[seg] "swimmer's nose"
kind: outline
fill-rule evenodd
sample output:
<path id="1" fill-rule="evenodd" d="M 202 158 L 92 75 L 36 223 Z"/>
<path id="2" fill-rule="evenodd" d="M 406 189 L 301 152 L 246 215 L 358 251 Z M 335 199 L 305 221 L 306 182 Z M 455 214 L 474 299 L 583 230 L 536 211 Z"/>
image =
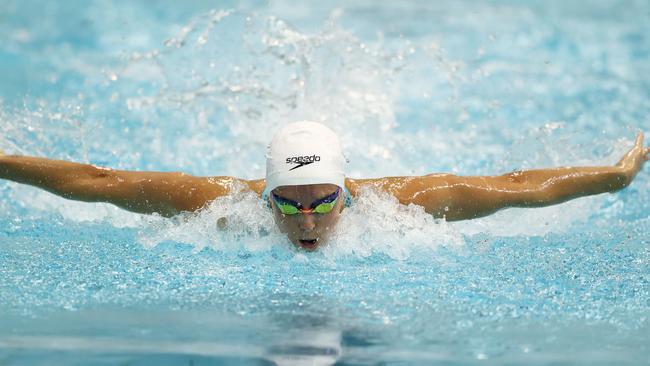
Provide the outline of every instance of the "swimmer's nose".
<path id="1" fill-rule="evenodd" d="M 301 230 L 306 231 L 310 231 L 314 229 L 316 225 L 315 222 L 314 215 L 309 213 L 301 213 L 300 228 Z"/>

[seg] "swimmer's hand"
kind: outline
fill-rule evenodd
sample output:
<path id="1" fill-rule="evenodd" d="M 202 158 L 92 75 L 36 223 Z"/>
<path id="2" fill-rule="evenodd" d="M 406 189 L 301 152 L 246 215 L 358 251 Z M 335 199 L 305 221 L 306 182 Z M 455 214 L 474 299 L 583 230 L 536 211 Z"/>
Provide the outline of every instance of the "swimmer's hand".
<path id="1" fill-rule="evenodd" d="M 634 147 L 624 155 L 616 165 L 616 167 L 620 168 L 625 176 L 626 180 L 626 185 L 630 184 L 636 175 L 642 168 L 644 163 L 649 159 L 650 147 L 645 147 L 643 143 L 644 137 L 644 133 L 639 133 L 637 136 Z"/>

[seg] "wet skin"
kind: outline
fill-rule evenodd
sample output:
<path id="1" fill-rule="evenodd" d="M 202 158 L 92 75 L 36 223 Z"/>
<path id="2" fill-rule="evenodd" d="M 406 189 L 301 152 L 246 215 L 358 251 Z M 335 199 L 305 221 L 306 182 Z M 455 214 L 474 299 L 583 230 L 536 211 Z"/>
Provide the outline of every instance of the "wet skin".
<path id="1" fill-rule="evenodd" d="M 270 198 L 273 213 L 276 224 L 280 229 L 296 247 L 311 251 L 316 249 L 324 244 L 338 222 L 344 205 L 344 197 L 342 191 L 332 211 L 326 214 L 300 212 L 294 215 L 285 215 L 280 212 L 274 200 Z M 310 207 L 313 202 L 333 194 L 339 188 L 335 185 L 331 184 L 314 184 L 312 185 L 280 186 L 273 190 L 273 193 L 283 198 L 299 203 L 304 207 Z"/>

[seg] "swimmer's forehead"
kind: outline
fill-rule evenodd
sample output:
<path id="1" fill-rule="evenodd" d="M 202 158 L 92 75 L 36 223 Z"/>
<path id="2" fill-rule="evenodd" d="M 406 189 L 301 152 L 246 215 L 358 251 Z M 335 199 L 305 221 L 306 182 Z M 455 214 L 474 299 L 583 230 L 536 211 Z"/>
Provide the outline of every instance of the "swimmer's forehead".
<path id="1" fill-rule="evenodd" d="M 307 185 L 280 186 L 274 189 L 273 193 L 281 197 L 299 202 L 303 200 L 311 201 L 328 196 L 336 192 L 339 187 L 333 184 L 310 184 Z"/>

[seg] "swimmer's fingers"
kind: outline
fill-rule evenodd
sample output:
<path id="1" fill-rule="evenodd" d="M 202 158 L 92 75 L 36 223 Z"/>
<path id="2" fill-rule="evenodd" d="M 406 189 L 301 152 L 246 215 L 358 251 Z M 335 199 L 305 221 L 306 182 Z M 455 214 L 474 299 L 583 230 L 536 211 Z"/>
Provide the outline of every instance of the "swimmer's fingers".
<path id="1" fill-rule="evenodd" d="M 635 148 L 632 150 L 636 149 L 640 150 L 642 159 L 640 159 L 644 162 L 648 160 L 649 158 L 650 151 L 650 147 L 644 147 L 644 135 L 641 131 L 637 136 L 635 143 Z"/>
<path id="2" fill-rule="evenodd" d="M 644 147 L 643 143 L 644 137 L 644 136 L 643 132 L 640 132 L 637 136 L 635 143 L 635 148 L 638 148 L 643 149 Z"/>
<path id="3" fill-rule="evenodd" d="M 643 139 L 644 139 L 643 133 L 639 133 L 636 138 L 634 146 L 622 157 L 616 165 L 622 167 L 627 167 L 631 166 L 638 165 L 637 162 L 645 160 L 643 159 L 644 155 Z"/>

